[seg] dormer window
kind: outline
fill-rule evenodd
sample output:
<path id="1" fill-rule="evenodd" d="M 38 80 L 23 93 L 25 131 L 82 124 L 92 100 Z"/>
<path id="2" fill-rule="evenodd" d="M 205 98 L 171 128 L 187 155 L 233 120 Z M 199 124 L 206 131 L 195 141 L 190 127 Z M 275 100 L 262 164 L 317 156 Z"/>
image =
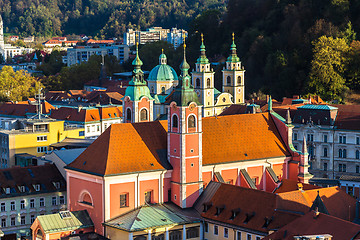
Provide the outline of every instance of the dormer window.
<path id="1" fill-rule="evenodd" d="M 5 189 L 5 193 L 8 194 L 10 194 L 11 191 L 9 187 Z"/>
<path id="2" fill-rule="evenodd" d="M 33 185 L 35 190 L 36 191 L 40 191 L 40 184 L 37 184 Z"/>
<path id="3" fill-rule="evenodd" d="M 204 203 L 203 206 L 203 212 L 207 212 L 212 206 L 212 203 L 210 202 L 206 203 Z"/>
<path id="4" fill-rule="evenodd" d="M 60 189 L 60 185 L 61 187 L 60 182 L 53 182 L 53 186 L 54 185 L 56 189 Z"/>
<path id="5" fill-rule="evenodd" d="M 238 209 L 234 209 L 231 211 L 231 215 L 230 220 L 232 220 L 236 218 L 236 215 L 237 217 L 240 212 L 241 212 L 240 208 L 236 208 Z"/>
<path id="6" fill-rule="evenodd" d="M 216 207 L 216 211 L 215 216 L 217 216 L 221 214 L 221 213 L 225 208 L 225 207 L 223 204 L 222 206 L 218 206 Z"/>
<path id="7" fill-rule="evenodd" d="M 19 186 L 19 191 L 22 193 L 24 193 L 26 190 L 25 186 Z"/>
<path id="8" fill-rule="evenodd" d="M 246 213 L 246 219 L 244 220 L 244 224 L 246 224 L 255 216 L 255 212 L 251 212 L 253 213 Z"/>

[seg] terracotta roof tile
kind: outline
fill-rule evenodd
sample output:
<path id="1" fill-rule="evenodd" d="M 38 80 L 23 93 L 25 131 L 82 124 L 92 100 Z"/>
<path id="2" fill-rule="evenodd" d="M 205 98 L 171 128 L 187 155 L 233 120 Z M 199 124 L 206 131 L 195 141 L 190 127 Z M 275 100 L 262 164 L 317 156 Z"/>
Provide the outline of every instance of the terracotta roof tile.
<path id="1" fill-rule="evenodd" d="M 281 193 L 293 191 L 299 190 L 298 187 L 298 182 L 293 180 L 287 179 L 282 179 L 280 186 L 274 190 L 274 193 Z M 303 190 L 307 190 L 316 189 L 322 188 L 321 187 L 310 184 L 302 183 Z"/>
<path id="2" fill-rule="evenodd" d="M 329 234 L 333 236 L 333 240 L 355 239 L 359 239 L 358 235 L 360 230 L 360 225 L 350 222 L 331 216 L 321 213 L 317 217 L 312 210 L 305 215 L 293 221 L 281 228 L 277 231 L 262 239 L 265 240 L 293 240 L 294 236 L 305 235 L 318 235 Z"/>

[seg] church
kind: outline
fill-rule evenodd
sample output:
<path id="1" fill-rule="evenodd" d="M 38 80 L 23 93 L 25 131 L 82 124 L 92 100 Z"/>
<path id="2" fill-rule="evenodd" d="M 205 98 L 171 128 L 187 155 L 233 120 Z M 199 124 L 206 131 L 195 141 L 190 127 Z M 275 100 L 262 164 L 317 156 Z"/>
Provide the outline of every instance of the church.
<path id="1" fill-rule="evenodd" d="M 306 183 L 311 176 L 308 172 L 306 141 L 304 140 L 303 152 L 295 150 L 292 144 L 292 126 L 289 112 L 286 119 L 272 111 L 270 99 L 268 111 L 264 113 L 203 117 L 204 109 L 201 97 L 196 90 L 204 91 L 201 84 L 199 88 L 192 86 L 192 80 L 203 77 L 212 79 L 210 74 L 201 71 L 209 66 L 203 54 L 196 66 L 198 75 L 189 76 L 190 67 L 186 60 L 186 47 L 184 43 L 184 56 L 180 67 L 181 73 L 177 80 L 178 84 L 166 100 L 167 120 L 154 121 L 153 104 L 156 98 L 152 96 L 141 69 L 142 63 L 137 52 L 134 64 L 133 78 L 126 90 L 124 105 L 125 123 L 112 125 L 100 136 L 73 162 L 66 167 L 67 193 L 67 202 L 70 211 L 87 210 L 98 233 L 104 234 L 104 222 L 144 205 L 149 204 L 172 202 L 182 209 L 190 208 L 211 181 L 216 181 L 271 192 L 275 189 L 281 179 L 289 179 Z M 240 79 L 239 85 L 243 84 L 243 73 L 233 45 L 233 50 L 223 74 L 230 79 L 230 86 L 234 85 L 234 81 Z M 235 87 L 225 88 L 236 96 L 236 101 L 243 101 L 243 85 L 238 96 Z"/>

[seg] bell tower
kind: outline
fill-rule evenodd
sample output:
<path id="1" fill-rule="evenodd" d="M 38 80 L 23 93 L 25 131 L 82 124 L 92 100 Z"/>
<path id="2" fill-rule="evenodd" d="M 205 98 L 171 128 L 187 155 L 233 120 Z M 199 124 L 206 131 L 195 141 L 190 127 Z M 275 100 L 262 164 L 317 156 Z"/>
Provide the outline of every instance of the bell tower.
<path id="1" fill-rule="evenodd" d="M 144 78 L 144 74 L 141 68 L 143 64 L 139 57 L 138 48 L 138 42 L 136 42 L 136 56 L 132 64 L 134 67 L 132 79 L 129 83 L 129 85 L 126 89 L 124 98 L 123 99 L 123 123 L 136 122 L 142 122 L 153 121 L 153 105 L 154 99 L 150 96 L 150 91 Z"/>
<path id="2" fill-rule="evenodd" d="M 244 103 L 245 92 L 244 79 L 244 75 L 245 71 L 243 66 L 241 66 L 241 62 L 236 52 L 236 46 L 234 40 L 234 32 L 232 35 L 231 53 L 226 62 L 226 66 L 223 70 L 223 92 L 227 92 L 231 94 L 233 97 L 233 102 L 236 104 Z"/>
<path id="3" fill-rule="evenodd" d="M 204 43 L 203 38 L 203 34 L 201 34 L 200 56 L 197 60 L 196 65 L 196 69 L 192 73 L 192 83 L 198 96 L 201 103 L 202 103 L 203 107 L 202 113 L 203 117 L 209 116 L 213 116 L 214 114 L 214 72 L 210 67 L 210 63 L 205 53 L 206 52 Z"/>
<path id="4" fill-rule="evenodd" d="M 168 110 L 168 159 L 173 167 L 171 182 L 171 201 L 183 208 L 191 207 L 202 192 L 202 114 L 201 105 L 193 87 L 190 82 L 191 78 L 188 72 L 190 67 L 186 60 L 185 52 L 186 46 L 184 42 L 184 59 L 180 66 L 181 72 L 179 79 L 179 83 L 174 92 Z"/>

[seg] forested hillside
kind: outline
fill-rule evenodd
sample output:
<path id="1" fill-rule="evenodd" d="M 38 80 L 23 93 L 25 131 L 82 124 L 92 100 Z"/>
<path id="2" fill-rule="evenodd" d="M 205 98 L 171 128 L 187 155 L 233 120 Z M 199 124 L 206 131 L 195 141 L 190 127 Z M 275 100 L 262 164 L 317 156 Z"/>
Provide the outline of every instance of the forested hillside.
<path id="1" fill-rule="evenodd" d="M 5 26 L 5 32 L 16 34 L 23 36 L 31 35 L 40 36 L 49 36 L 69 34 L 85 34 L 104 38 L 121 37 L 127 27 L 138 28 L 144 29 L 151 26 L 175 27 L 173 26 L 184 27 L 195 17 L 205 9 L 211 8 L 224 9 L 226 5 L 225 0 L 125 0 L 18 0 L 0 0 L 0 14 L 2 14 Z"/>

